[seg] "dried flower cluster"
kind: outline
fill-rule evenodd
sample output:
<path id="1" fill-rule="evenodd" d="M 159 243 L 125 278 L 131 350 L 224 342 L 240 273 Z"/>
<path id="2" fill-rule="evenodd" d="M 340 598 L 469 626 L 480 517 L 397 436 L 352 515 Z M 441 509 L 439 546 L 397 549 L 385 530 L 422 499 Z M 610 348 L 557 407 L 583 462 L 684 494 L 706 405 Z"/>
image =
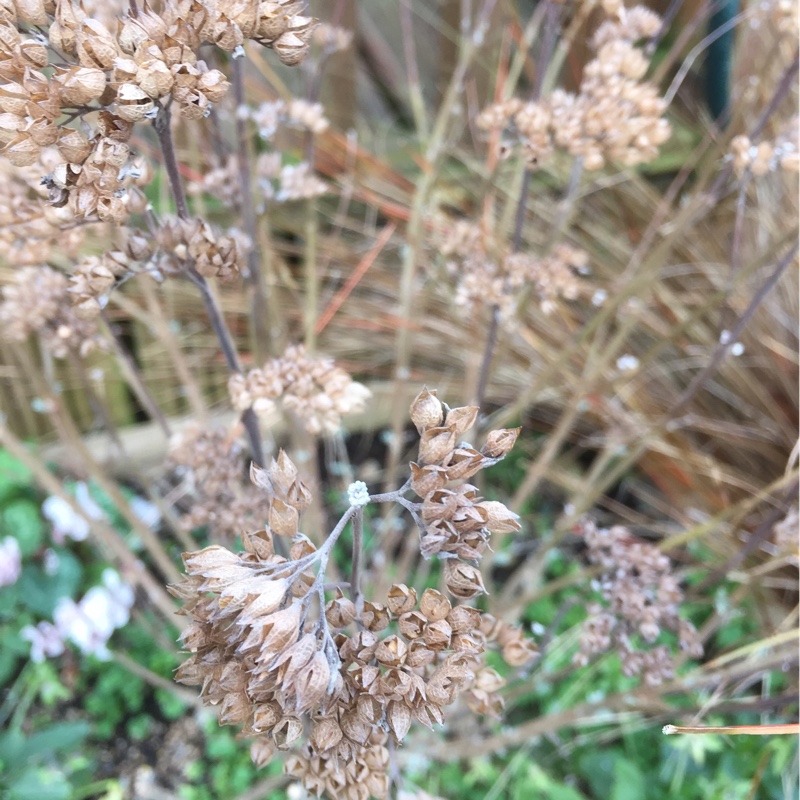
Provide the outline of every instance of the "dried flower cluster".
<path id="1" fill-rule="evenodd" d="M 120 279 L 131 271 L 126 253 L 119 251 L 111 251 L 101 256 L 89 256 L 84 258 L 76 265 L 70 278 L 69 291 L 72 295 L 76 314 L 83 319 L 95 318 L 106 305 L 108 295 Z"/>
<path id="2" fill-rule="evenodd" d="M 344 28 L 328 23 L 319 23 L 314 30 L 312 37 L 313 43 L 322 48 L 323 52 L 330 54 L 347 49 L 351 44 L 353 40 L 353 32 Z"/>
<path id="3" fill-rule="evenodd" d="M 235 408 L 242 410 L 252 407 L 258 414 L 270 414 L 276 409 L 276 400 L 281 402 L 283 410 L 292 414 L 312 434 L 332 434 L 340 429 L 341 417 L 362 411 L 370 394 L 366 387 L 356 382 L 343 370 L 335 366 L 332 359 L 308 354 L 303 346 L 289 346 L 282 357 L 269 360 L 263 368 L 250 370 L 247 375 L 235 374 L 229 379 L 229 391 Z"/>
<path id="4" fill-rule="evenodd" d="M 43 264 L 56 253 L 70 258 L 76 255 L 84 241 L 88 226 L 75 226 L 72 214 L 68 208 L 55 208 L 47 202 L 48 190 L 42 183 L 42 175 L 51 171 L 61 160 L 56 148 L 44 148 L 39 161 L 27 167 L 15 167 L 5 160 L 0 158 L 0 246 L 4 263 L 14 266 L 31 266 Z"/>
<path id="5" fill-rule="evenodd" d="M 797 143 L 798 127 L 798 119 L 796 115 L 785 127 L 785 133 L 779 136 L 773 141 L 763 140 L 756 145 L 745 135 L 738 135 L 731 141 L 729 158 L 731 159 L 735 173 L 740 178 L 748 171 L 756 177 L 781 169 L 796 173 L 800 168 L 800 156 Z"/>
<path id="6" fill-rule="evenodd" d="M 161 273 L 168 274 L 183 272 L 186 266 L 191 266 L 203 276 L 224 279 L 230 278 L 239 273 L 238 261 L 239 257 L 237 242 L 232 236 L 218 235 L 210 225 L 200 218 L 182 219 L 174 217 L 162 219 L 154 240 L 158 247 L 153 259 L 153 264 Z"/>
<path id="7" fill-rule="evenodd" d="M 260 153 L 256 162 L 255 177 L 258 183 L 259 196 L 261 200 L 259 210 L 263 210 L 263 201 L 272 200 L 279 202 L 286 202 L 317 197 L 329 192 L 329 186 L 315 175 L 307 162 L 300 162 L 296 164 L 283 164 L 281 154 L 277 152 Z M 193 195 L 207 194 L 230 206 L 237 206 L 241 200 L 237 158 L 232 156 L 222 166 L 211 169 L 205 173 L 200 181 L 191 182 L 186 189 Z"/>
<path id="8" fill-rule="evenodd" d="M 544 164 L 558 148 L 582 159 L 585 169 L 598 170 L 610 161 L 630 166 L 648 162 L 657 156 L 659 147 L 670 137 L 670 125 L 662 118 L 667 106 L 653 85 L 644 80 L 648 65 L 647 59 L 634 43 L 641 38 L 654 35 L 660 27 L 660 18 L 644 7 L 638 6 L 628 10 L 618 21 L 607 21 L 599 29 L 593 43 L 598 54 L 586 65 L 578 95 L 558 89 L 542 100 L 527 103 L 514 99 L 490 106 L 479 115 L 477 124 L 484 129 L 513 128 L 527 160 L 533 164 Z"/>
<path id="9" fill-rule="evenodd" d="M 328 129 L 329 122 L 325 115 L 323 106 L 319 103 L 313 103 L 300 98 L 294 98 L 288 101 L 280 100 L 264 103 L 249 112 L 249 116 L 254 122 L 261 137 L 267 140 L 272 139 L 280 125 L 302 129 L 318 135 Z"/>
<path id="10" fill-rule="evenodd" d="M 43 148 L 56 146 L 62 160 L 46 177 L 53 206 L 68 206 L 75 216 L 120 222 L 128 215 L 124 197 L 136 172 L 128 145 L 134 123 L 157 117 L 163 102 L 170 102 L 182 116 L 191 120 L 205 115 L 226 93 L 230 85 L 222 72 L 211 68 L 197 55 L 202 43 L 211 43 L 236 56 L 247 38 L 271 47 L 285 64 L 297 64 L 305 57 L 316 20 L 301 15 L 302 4 L 293 0 L 265 0 L 255 3 L 179 0 L 156 11 L 147 2 L 111 29 L 70 0 L 30 0 L 5 6 L 0 26 L 0 140 L 7 158 L 16 166 L 30 166 L 40 159 Z M 98 112 L 93 130 L 85 120 L 90 112 Z M 68 125 L 78 117 L 84 121 L 81 130 Z"/>
<path id="11" fill-rule="evenodd" d="M 80 316 L 72 306 L 69 293 L 69 281 L 65 275 L 48 267 L 24 267 L 15 273 L 13 282 L 2 288 L 2 302 L 0 306 L 0 328 L 9 340 L 20 342 L 26 340 L 31 333 L 38 333 L 43 347 L 59 358 L 64 358 L 71 352 L 85 355 L 103 344 L 99 337 L 95 323 Z"/>
<path id="12" fill-rule="evenodd" d="M 519 301 L 527 291 L 533 290 L 544 315 L 556 311 L 558 299 L 575 300 L 587 287 L 579 276 L 588 272 L 588 256 L 586 252 L 565 243 L 556 244 L 548 255 L 540 257 L 521 252 L 497 253 L 492 241 L 472 222 L 462 220 L 449 225 L 439 247 L 440 252 L 445 256 L 448 270 L 457 280 L 455 303 L 471 313 L 482 305 L 495 306 L 499 309 L 502 321 L 507 325 L 512 325 L 517 312 Z"/>
<path id="13" fill-rule="evenodd" d="M 490 435 L 481 453 L 456 441 L 474 422 L 477 408 L 446 409 L 427 389 L 415 400 L 410 414 L 421 433 L 420 455 L 408 483 L 400 491 L 370 498 L 361 485 L 350 487 L 351 506 L 318 550 L 300 531 L 300 516 L 312 498 L 290 459 L 282 451 L 267 471 L 253 466 L 250 478 L 261 489 L 267 523 L 263 529 L 243 534 L 244 552 L 234 553 L 216 545 L 184 556 L 187 578 L 172 589 L 192 621 L 181 637 L 191 656 L 177 672 L 179 682 L 201 686 L 203 700 L 219 707 L 221 724 L 241 724 L 243 735 L 255 738 L 250 755 L 262 766 L 277 752 L 300 748 L 286 760 L 286 769 L 310 791 L 348 800 L 388 797 L 388 740 L 403 741 L 414 719 L 428 727 L 444 722 L 444 709 L 461 696 L 477 712 L 497 714 L 502 708 L 500 675 L 483 664 L 481 655 L 489 642 L 496 642 L 510 665 L 523 666 L 535 656 L 535 647 L 517 630 L 468 606 L 454 605 L 441 592 L 427 588 L 421 597 L 404 583 L 391 586 L 384 603 L 367 601 L 352 587 L 353 599 L 325 589 L 326 568 L 333 548 L 350 520 L 360 516 L 366 501 L 398 502 L 411 512 L 421 532 L 423 553 L 445 557 L 445 583 L 456 598 L 472 597 L 483 589 L 480 573 L 466 561 L 477 561 L 491 531 L 518 528 L 515 517 L 500 504 L 483 502 L 463 479 L 502 458 L 512 446 L 518 431 L 498 431 Z M 292 541 L 288 559 L 275 554 L 275 535 Z M 411 487 L 424 501 L 415 504 L 404 497 Z"/>
<path id="14" fill-rule="evenodd" d="M 263 520 L 263 497 L 246 477 L 245 448 L 240 438 L 241 431 L 237 428 L 230 431 L 219 429 L 203 429 L 198 426 L 192 426 L 180 434 L 171 444 L 166 466 L 181 481 L 182 499 L 178 504 L 187 509 L 180 519 L 182 527 L 189 531 L 206 526 L 210 536 L 216 540 L 230 541 L 244 530 L 260 525 Z"/>
<path id="15" fill-rule="evenodd" d="M 657 685 L 673 677 L 673 657 L 667 645 L 651 646 L 665 629 L 677 634 L 681 649 L 696 658 L 702 655 L 703 649 L 696 630 L 692 624 L 677 615 L 684 596 L 678 580 L 671 572 L 670 560 L 657 547 L 638 539 L 622 526 L 599 530 L 590 520 L 582 525 L 589 561 L 602 567 L 603 573 L 595 585 L 602 599 L 588 606 L 588 618 L 583 627 L 579 650 L 573 661 L 580 666 L 586 665 L 593 656 L 613 649 L 619 653 L 624 675 L 641 675 L 649 685 Z M 643 649 L 636 646 L 637 640 L 643 643 Z"/>

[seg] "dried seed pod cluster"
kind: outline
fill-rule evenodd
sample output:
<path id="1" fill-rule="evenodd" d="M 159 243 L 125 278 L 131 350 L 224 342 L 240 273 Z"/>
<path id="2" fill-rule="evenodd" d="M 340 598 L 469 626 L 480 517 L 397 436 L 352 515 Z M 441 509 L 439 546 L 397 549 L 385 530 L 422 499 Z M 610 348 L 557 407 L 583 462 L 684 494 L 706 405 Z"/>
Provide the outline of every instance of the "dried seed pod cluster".
<path id="1" fill-rule="evenodd" d="M 584 624 L 579 649 L 574 658 L 576 664 L 584 666 L 593 656 L 613 649 L 619 652 L 625 675 L 641 675 L 648 684 L 657 685 L 673 677 L 673 656 L 667 645 L 651 646 L 665 629 L 677 634 L 681 649 L 694 658 L 702 656 L 703 649 L 696 630 L 690 622 L 680 617 L 678 612 L 684 596 L 678 580 L 671 572 L 670 560 L 655 546 L 637 539 L 627 528 L 620 526 L 600 530 L 592 521 L 583 522 L 582 532 L 588 547 L 589 562 L 602 566 L 603 572 L 596 585 L 602 601 L 588 605 L 588 618 Z M 637 639 L 644 647 L 636 647 Z"/>
<path id="2" fill-rule="evenodd" d="M 70 225 L 74 217 L 68 208 L 55 208 L 47 201 L 48 191 L 42 184 L 42 175 L 52 170 L 61 160 L 56 148 L 44 148 L 41 160 L 28 167 L 16 167 L 0 158 L 0 244 L 4 262 L 11 266 L 37 266 L 49 261 L 54 254 L 74 259 L 80 251 L 90 227 L 86 225 Z"/>
<path id="3" fill-rule="evenodd" d="M 178 505 L 185 510 L 180 517 L 181 526 L 188 531 L 207 526 L 210 536 L 215 540 L 231 541 L 244 530 L 249 530 L 262 524 L 264 512 L 264 496 L 245 475 L 245 448 L 238 427 L 230 431 L 222 429 L 207 429 L 191 426 L 172 441 L 167 460 L 167 469 L 181 482 L 182 500 Z"/>
<path id="4" fill-rule="evenodd" d="M 344 800 L 389 797 L 389 738 L 401 743 L 414 720 L 429 728 L 444 721 L 444 709 L 461 696 L 475 712 L 499 715 L 503 678 L 482 661 L 487 644 L 495 642 L 510 666 L 523 666 L 535 657 L 535 647 L 517 630 L 474 608 L 453 603 L 442 593 L 429 587 L 420 595 L 405 583 L 391 586 L 384 602 L 368 600 L 355 591 L 352 599 L 338 590 L 325 590 L 325 573 L 332 549 L 349 521 L 357 516 L 370 498 L 362 484 L 350 488 L 351 506 L 318 549 L 300 531 L 301 515 L 311 498 L 292 461 L 282 451 L 267 470 L 252 466 L 251 479 L 260 490 L 267 524 L 263 529 L 243 534 L 244 552 L 236 553 L 215 545 L 183 556 L 188 577 L 170 590 L 184 602 L 181 612 L 192 619 L 181 638 L 190 655 L 175 677 L 185 684 L 202 686 L 203 701 L 219 707 L 220 723 L 242 725 L 242 735 L 254 738 L 250 752 L 256 764 L 264 765 L 279 751 L 295 750 L 286 761 L 286 770 L 313 792 Z M 459 436 L 474 423 L 476 408 L 447 409 L 426 389 L 412 405 L 412 417 L 424 435 L 417 477 L 396 493 L 376 497 L 403 502 L 421 523 L 422 507 L 403 498 L 413 483 L 419 489 L 433 480 L 429 494 L 448 490 L 444 487 L 503 457 L 512 446 L 518 431 L 495 431 L 480 453 L 466 446 L 444 448 L 441 437 Z M 472 534 L 477 519 L 485 529 L 480 537 L 484 544 L 490 529 L 517 529 L 516 519 L 499 504 L 486 503 L 468 493 L 472 505 L 462 504 Z M 445 582 L 456 599 L 471 597 L 483 588 L 479 571 L 465 561 L 453 558 L 445 560 Z M 292 541 L 288 558 L 276 554 L 275 535 Z M 458 514 L 448 517 L 457 536 L 470 540 Z M 439 495 L 430 502 L 448 506 Z M 471 557 L 476 551 L 455 549 Z"/>
<path id="5" fill-rule="evenodd" d="M 25 267 L 16 271 L 13 282 L 2 288 L 2 302 L 0 306 L 0 329 L 10 341 L 24 341 L 31 333 L 37 333 L 43 346 L 57 358 L 64 358 L 71 352 L 84 355 L 103 345 L 94 322 L 78 314 L 70 302 L 68 278 L 50 267 Z"/>
<path id="6" fill-rule="evenodd" d="M 230 278 L 239 273 L 238 258 L 238 247 L 236 241 L 232 236 L 218 235 L 208 223 L 199 218 L 183 219 L 174 217 L 162 219 L 154 240 L 159 248 L 154 256 L 153 263 L 164 275 L 182 272 L 188 264 L 205 277 L 214 277 L 224 280 Z"/>
<path id="7" fill-rule="evenodd" d="M 288 347 L 283 356 L 268 361 L 263 368 L 252 370 L 245 375 L 233 375 L 229 381 L 229 390 L 234 407 L 241 410 L 252 407 L 258 414 L 268 414 L 274 411 L 277 400 L 281 403 L 283 410 L 292 414 L 312 434 L 332 434 L 339 430 L 343 416 L 363 411 L 370 392 L 366 387 L 355 381 L 343 370 L 335 366 L 332 359 L 309 355 L 302 345 Z"/>
<path id="8" fill-rule="evenodd" d="M 78 263 L 69 279 L 69 288 L 76 314 L 83 319 L 91 319 L 97 317 L 107 301 L 107 296 L 120 278 L 130 272 L 130 265 L 127 255 L 121 251 L 111 251 L 101 256 L 86 256 Z"/>
<path id="9" fill-rule="evenodd" d="M 433 240 L 434 247 L 444 256 L 447 270 L 456 280 L 455 303 L 470 314 L 482 307 L 498 307 L 502 324 L 511 328 L 515 323 L 520 302 L 532 290 L 544 315 L 557 310 L 559 299 L 572 300 L 593 291 L 593 286 L 581 277 L 589 272 L 589 258 L 585 251 L 563 242 L 555 245 L 547 255 L 538 256 L 525 252 L 505 252 L 474 222 L 464 220 L 444 221 Z"/>
<path id="10" fill-rule="evenodd" d="M 460 439 L 474 424 L 478 411 L 477 407 L 446 408 L 431 390 L 424 389 L 411 405 L 411 418 L 420 433 L 419 457 L 417 462 L 412 462 L 410 487 L 422 500 L 420 515 L 421 552 L 427 558 L 436 555 L 446 558 L 444 576 L 449 591 L 456 597 L 467 599 L 485 591 L 479 570 L 471 562 L 478 562 L 492 533 L 504 533 L 519 530 L 518 517 L 500 502 L 483 500 L 474 486 L 465 482 L 480 470 L 500 460 L 512 449 L 520 429 L 507 429 L 492 431 L 480 451 Z"/>
<path id="11" fill-rule="evenodd" d="M 658 149 L 671 135 L 670 125 L 663 117 L 667 105 L 654 86 L 644 79 L 649 64 L 641 50 L 635 47 L 635 41 L 656 34 L 661 24 L 660 18 L 644 7 L 638 6 L 624 11 L 618 19 L 608 21 L 601 26 L 593 42 L 598 55 L 586 65 L 578 95 L 558 89 L 546 98 L 526 103 L 516 98 L 490 106 L 479 115 L 477 122 L 484 130 L 512 128 L 528 162 L 543 165 L 559 148 L 581 159 L 587 170 L 598 170 L 610 161 L 632 166 L 653 160 L 658 154 Z M 509 145 L 504 145 L 505 153 L 511 152 Z"/>
<path id="12" fill-rule="evenodd" d="M 205 42 L 237 55 L 246 39 L 252 39 L 272 48 L 284 64 L 298 64 L 305 56 L 317 20 L 301 15 L 303 4 L 294 0 L 264 0 L 258 2 L 178 0 L 156 9 L 145 1 L 114 28 L 107 27 L 72 0 L 27 0 L 23 3 L 7 3 L 0 24 L 0 143 L 7 158 L 16 166 L 34 165 L 40 158 L 44 147 L 56 146 L 63 160 L 46 178 L 54 206 L 68 205 L 78 217 L 120 222 L 128 215 L 124 198 L 130 173 L 128 140 L 134 123 L 156 117 L 167 98 L 183 118 L 194 119 L 206 115 L 226 94 L 230 84 L 222 72 L 212 68 L 196 54 Z M 87 113 L 100 111 L 94 131 L 86 123 Z M 79 130 L 68 123 L 81 117 L 85 125 Z M 37 27 L 46 29 L 45 40 Z"/>

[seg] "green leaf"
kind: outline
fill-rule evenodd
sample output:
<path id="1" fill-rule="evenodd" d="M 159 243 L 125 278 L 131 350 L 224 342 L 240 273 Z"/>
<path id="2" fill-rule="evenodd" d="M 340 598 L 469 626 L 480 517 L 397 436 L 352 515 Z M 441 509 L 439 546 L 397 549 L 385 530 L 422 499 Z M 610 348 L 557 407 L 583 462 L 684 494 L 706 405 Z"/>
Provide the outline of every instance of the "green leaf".
<path id="1" fill-rule="evenodd" d="M 0 504 L 9 498 L 20 489 L 30 486 L 33 481 L 31 472 L 19 461 L 12 456 L 6 450 L 0 449 Z"/>
<path id="2" fill-rule="evenodd" d="M 638 766 L 632 761 L 625 759 L 618 759 L 614 764 L 614 782 L 611 794 L 611 800 L 641 800 L 647 793 L 645 778 Z"/>
<path id="3" fill-rule="evenodd" d="M 3 534 L 13 536 L 17 539 L 23 558 L 33 555 L 43 545 L 45 529 L 38 506 L 32 501 L 23 499 L 9 503 L 3 511 L 2 522 Z"/>
<path id="4" fill-rule="evenodd" d="M 7 796 L 9 800 L 68 800 L 72 790 L 70 785 L 62 774 L 54 770 L 38 769 L 26 771 L 10 788 Z"/>
<path id="5" fill-rule="evenodd" d="M 79 586 L 82 572 L 80 564 L 74 556 L 66 551 L 61 551 L 58 572 L 54 575 L 48 575 L 38 566 L 34 564 L 29 564 L 24 567 L 19 581 L 20 593 L 20 598 L 25 605 L 37 614 L 50 619 L 60 598 L 74 596 Z"/>
<path id="6" fill-rule="evenodd" d="M 33 734 L 26 739 L 22 748 L 18 755 L 19 759 L 29 759 L 44 755 L 49 755 L 53 752 L 79 748 L 83 739 L 90 733 L 90 726 L 86 721 L 65 723 L 57 723 L 46 729 Z"/>

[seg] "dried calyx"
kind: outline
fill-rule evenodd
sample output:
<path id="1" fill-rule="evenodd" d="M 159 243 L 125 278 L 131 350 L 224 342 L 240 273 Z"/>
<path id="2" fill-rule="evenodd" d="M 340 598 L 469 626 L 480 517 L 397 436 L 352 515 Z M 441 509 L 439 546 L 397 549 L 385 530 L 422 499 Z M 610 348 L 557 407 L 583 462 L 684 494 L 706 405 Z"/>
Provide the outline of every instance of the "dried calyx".
<path id="1" fill-rule="evenodd" d="M 312 498 L 289 457 L 282 451 L 267 470 L 254 466 L 250 477 L 265 497 L 267 525 L 261 530 L 243 534 L 244 551 L 237 554 L 217 545 L 184 555 L 187 578 L 170 590 L 185 603 L 181 611 L 193 620 L 181 638 L 191 656 L 177 672 L 179 682 L 201 686 L 205 702 L 219 706 L 221 724 L 240 724 L 244 735 L 255 738 L 250 752 L 257 764 L 265 764 L 277 752 L 295 748 L 285 767 L 312 792 L 326 792 L 333 798 L 386 798 L 389 791 L 387 739 L 402 742 L 414 720 L 428 727 L 444 722 L 444 709 L 461 696 L 476 713 L 500 714 L 502 677 L 483 663 L 482 653 L 494 641 L 512 667 L 529 663 L 535 656 L 535 646 L 516 629 L 459 602 L 484 590 L 477 563 L 491 531 L 518 529 L 515 516 L 499 503 L 485 502 L 462 480 L 503 457 L 514 444 L 518 431 L 495 431 L 480 451 L 457 441 L 475 422 L 477 408 L 447 408 L 427 389 L 412 404 L 412 418 L 423 436 L 414 478 L 396 492 L 370 496 L 362 483 L 350 487 L 350 506 L 319 548 L 300 532 L 300 517 Z M 430 587 L 419 596 L 413 587 L 396 583 L 382 599 L 365 599 L 356 585 L 349 596 L 325 584 L 328 561 L 342 533 L 368 502 L 397 502 L 409 511 L 419 528 L 423 552 L 444 558 L 444 581 L 455 602 Z M 276 554 L 276 535 L 292 542 L 288 558 Z M 405 496 L 413 489 L 424 500 L 416 503 Z"/>

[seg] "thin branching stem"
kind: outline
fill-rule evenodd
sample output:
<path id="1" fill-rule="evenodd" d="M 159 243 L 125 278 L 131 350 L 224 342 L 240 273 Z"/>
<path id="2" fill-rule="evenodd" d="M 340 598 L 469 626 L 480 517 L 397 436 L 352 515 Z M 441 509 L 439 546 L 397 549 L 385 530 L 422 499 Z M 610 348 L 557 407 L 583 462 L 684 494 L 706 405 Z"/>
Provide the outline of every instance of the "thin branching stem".
<path id="1" fill-rule="evenodd" d="M 363 542 L 363 508 L 357 508 L 352 518 L 353 535 L 352 562 L 350 584 L 351 598 L 356 608 L 357 614 L 360 615 L 363 604 L 363 596 L 361 590 L 361 569 Z"/>
<path id="2" fill-rule="evenodd" d="M 139 401 L 150 416 L 158 424 L 167 439 L 171 436 L 171 429 L 165 416 L 151 394 L 135 361 L 117 332 L 106 311 L 102 310 L 100 316 L 108 331 L 125 378 Z"/>
<path id="3" fill-rule="evenodd" d="M 231 62 L 231 79 L 236 109 L 236 158 L 240 187 L 240 207 L 244 232 L 250 241 L 246 259 L 247 267 L 247 280 L 251 289 L 251 320 L 256 358 L 259 362 L 266 358 L 270 351 L 269 338 L 267 289 L 264 278 L 258 246 L 258 233 L 253 195 L 252 176 L 253 172 L 247 123 L 247 111 L 244 82 L 244 58 L 234 58 Z"/>

